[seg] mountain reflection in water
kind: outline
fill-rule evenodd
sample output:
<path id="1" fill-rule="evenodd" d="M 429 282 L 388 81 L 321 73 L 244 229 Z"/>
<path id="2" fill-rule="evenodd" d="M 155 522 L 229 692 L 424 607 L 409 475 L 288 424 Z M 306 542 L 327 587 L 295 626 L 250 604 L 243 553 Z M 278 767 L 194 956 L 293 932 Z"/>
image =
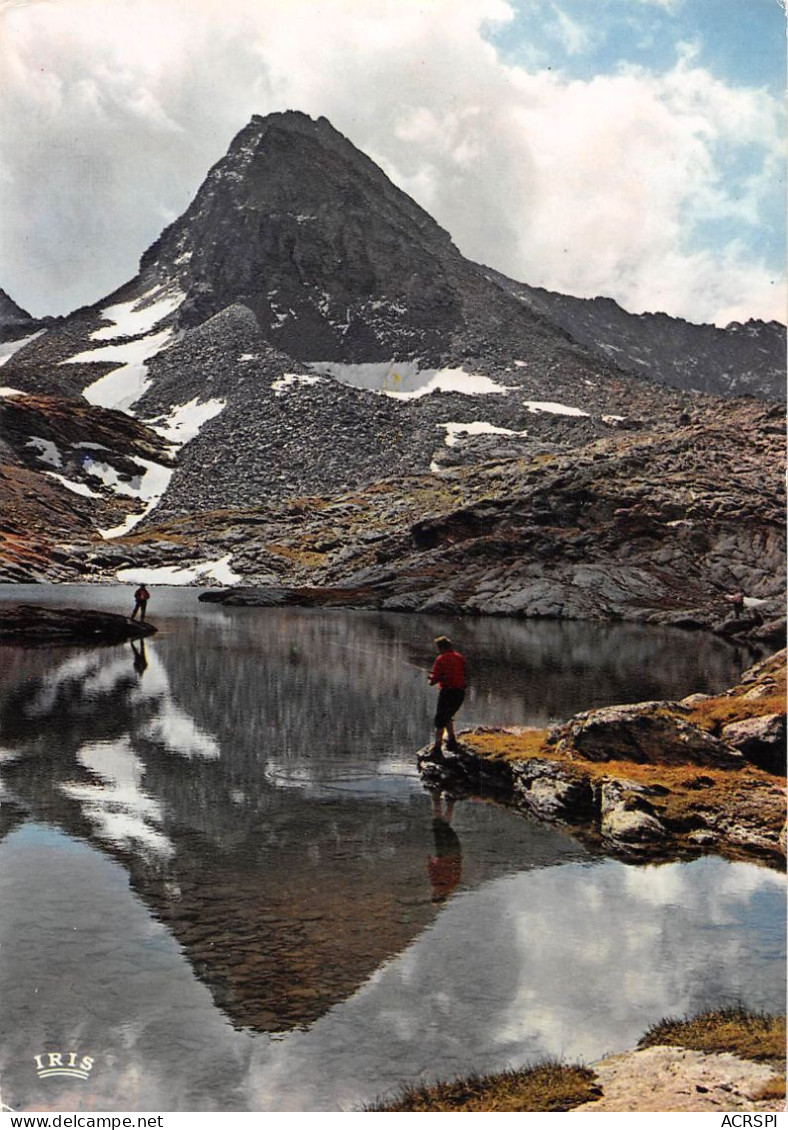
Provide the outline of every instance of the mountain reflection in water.
<path id="1" fill-rule="evenodd" d="M 415 774 L 414 751 L 429 738 L 433 693 L 425 686 L 433 636 L 447 627 L 471 658 L 473 683 L 461 722 L 539 723 L 595 704 L 718 689 L 735 678 L 746 659 L 716 639 L 636 628 L 478 621 L 199 607 L 193 594 L 155 591 L 149 612 L 161 633 L 143 645 L 98 649 L 1 650 L 6 674 L 0 694 L 0 899 L 13 910 L 0 925 L 0 990 L 4 1002 L 0 1062 L 4 1100 L 19 1108 L 56 1098 L 56 1109 L 332 1109 L 365 1101 L 407 1078 L 504 1065 L 547 1053 L 593 1055 L 628 1042 L 665 1012 L 738 999 L 761 1008 L 782 999 L 780 879 L 764 869 L 714 860 L 651 869 L 589 860 L 586 850 L 558 831 L 487 805 L 429 800 Z M 89 1087 L 36 1079 L 29 1064 L 39 1049 L 74 1045 L 98 1058 Z M 95 606 L 119 595 L 93 589 L 76 600 Z"/>

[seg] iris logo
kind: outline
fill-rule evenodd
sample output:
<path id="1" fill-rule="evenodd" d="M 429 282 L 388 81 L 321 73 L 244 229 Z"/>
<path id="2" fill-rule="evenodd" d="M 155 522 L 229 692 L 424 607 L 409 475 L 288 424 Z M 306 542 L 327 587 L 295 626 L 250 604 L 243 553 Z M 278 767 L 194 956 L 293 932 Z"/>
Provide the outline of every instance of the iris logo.
<path id="1" fill-rule="evenodd" d="M 36 1067 L 36 1073 L 41 1079 L 59 1076 L 63 1076 L 87 1080 L 94 1065 L 94 1059 L 89 1056 L 80 1056 L 75 1052 L 47 1052 L 34 1056 Z"/>

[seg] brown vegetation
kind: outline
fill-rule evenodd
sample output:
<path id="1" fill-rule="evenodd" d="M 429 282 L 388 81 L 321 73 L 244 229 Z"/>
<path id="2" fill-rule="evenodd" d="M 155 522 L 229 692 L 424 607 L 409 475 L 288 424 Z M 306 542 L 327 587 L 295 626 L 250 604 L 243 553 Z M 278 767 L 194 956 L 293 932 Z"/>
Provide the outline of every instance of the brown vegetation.
<path id="1" fill-rule="evenodd" d="M 588 1103 L 586 1110 L 593 1111 L 595 1103 L 605 1096 L 594 1068 L 549 1062 L 527 1068 L 404 1089 L 397 1098 L 367 1109 L 388 1112 L 565 1112 Z M 670 1046 L 700 1051 L 710 1054 L 729 1053 L 741 1059 L 763 1062 L 784 1072 L 786 1029 L 785 1017 L 736 1009 L 720 1009 L 684 1019 L 666 1018 L 649 1028 L 639 1042 L 635 1053 L 627 1053 L 635 1093 L 638 1067 L 637 1052 L 647 1048 Z M 777 1074 L 763 1085 L 753 1099 L 756 1104 L 779 1101 L 785 1094 L 785 1077 Z M 676 1086 L 687 1088 L 677 1077 Z M 607 1060 L 597 1066 L 601 1072 Z"/>
<path id="2" fill-rule="evenodd" d="M 441 1082 L 417 1088 L 407 1088 L 396 1100 L 366 1109 L 389 1112 L 562 1112 L 594 1099 L 599 1093 L 593 1070 L 580 1066 L 549 1062 L 537 1066 L 482 1076 L 477 1075 L 451 1082 Z"/>
<path id="3" fill-rule="evenodd" d="M 650 1027 L 638 1043 L 638 1048 L 662 1045 L 671 1045 L 708 1052 L 729 1052 L 742 1058 L 757 1061 L 777 1060 L 784 1064 L 786 1045 L 786 1017 L 763 1013 L 754 1013 L 738 1008 L 727 1008 L 708 1012 L 684 1019 L 667 1018 Z"/>

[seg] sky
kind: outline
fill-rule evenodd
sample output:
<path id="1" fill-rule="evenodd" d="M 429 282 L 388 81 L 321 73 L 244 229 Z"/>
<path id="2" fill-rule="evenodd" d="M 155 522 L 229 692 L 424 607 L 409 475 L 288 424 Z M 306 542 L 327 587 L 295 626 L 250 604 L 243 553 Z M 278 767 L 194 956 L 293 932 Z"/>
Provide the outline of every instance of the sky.
<path id="1" fill-rule="evenodd" d="M 61 314 L 105 296 L 135 274 L 141 253 L 190 202 L 209 169 L 252 115 L 292 108 L 327 118 L 447 229 L 462 253 L 524 282 L 583 297 L 609 296 L 634 313 L 652 311 L 720 325 L 753 317 L 785 321 L 785 11 L 779 0 L 0 0 L 0 287 L 33 315 Z"/>

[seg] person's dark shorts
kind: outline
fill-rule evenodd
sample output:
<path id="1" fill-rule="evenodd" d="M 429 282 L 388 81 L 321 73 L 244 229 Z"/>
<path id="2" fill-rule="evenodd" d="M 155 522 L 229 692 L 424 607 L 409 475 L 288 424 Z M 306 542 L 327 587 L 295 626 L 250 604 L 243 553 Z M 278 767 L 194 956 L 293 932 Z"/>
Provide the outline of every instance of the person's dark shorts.
<path id="1" fill-rule="evenodd" d="M 465 690 L 460 688 L 440 688 L 435 718 L 435 729 L 444 727 L 450 722 L 460 707 L 465 698 Z"/>

